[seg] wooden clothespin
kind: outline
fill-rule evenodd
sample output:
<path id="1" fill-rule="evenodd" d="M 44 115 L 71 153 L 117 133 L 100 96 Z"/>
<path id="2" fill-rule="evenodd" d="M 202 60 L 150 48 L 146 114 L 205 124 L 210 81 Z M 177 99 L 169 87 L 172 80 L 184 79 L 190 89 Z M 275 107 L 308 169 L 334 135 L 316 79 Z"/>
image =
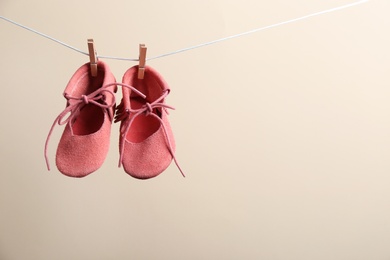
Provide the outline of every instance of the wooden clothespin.
<path id="1" fill-rule="evenodd" d="M 98 61 L 93 39 L 89 39 L 87 40 L 88 46 L 89 55 L 90 59 L 91 75 L 94 77 L 98 76 L 97 75 L 97 61 Z"/>
<path id="2" fill-rule="evenodd" d="M 140 44 L 139 47 L 139 60 L 138 75 L 138 79 L 142 79 L 144 78 L 145 66 L 146 58 L 147 46 L 146 48 L 145 44 Z"/>

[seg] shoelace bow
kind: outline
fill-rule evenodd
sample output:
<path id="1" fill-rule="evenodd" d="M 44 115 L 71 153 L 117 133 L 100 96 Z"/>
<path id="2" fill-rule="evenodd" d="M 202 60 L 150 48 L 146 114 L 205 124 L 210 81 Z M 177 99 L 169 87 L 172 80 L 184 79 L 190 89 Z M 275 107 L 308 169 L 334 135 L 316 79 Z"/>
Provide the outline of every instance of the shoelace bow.
<path id="1" fill-rule="evenodd" d="M 175 108 L 171 106 L 165 104 L 161 102 L 169 93 L 168 89 L 162 96 L 151 103 L 147 102 L 142 107 L 138 109 L 134 109 L 130 108 L 124 110 L 122 114 L 117 114 L 115 122 L 124 121 L 124 128 L 121 128 L 121 135 L 122 135 L 120 148 L 120 152 L 119 167 L 121 167 L 123 161 L 123 157 L 125 141 L 128 132 L 131 126 L 135 119 L 142 114 L 145 114 L 145 116 L 152 116 L 160 121 L 167 141 L 169 151 L 177 167 L 181 173 L 184 178 L 185 175 L 179 164 L 173 151 L 171 142 L 165 125 L 163 121 L 159 116 L 155 114 L 153 110 L 156 108 L 162 108 L 168 113 L 167 109 L 171 109 L 174 110 Z"/>
<path id="2" fill-rule="evenodd" d="M 68 123 L 72 124 L 80 113 L 81 109 L 88 104 L 93 104 L 104 109 L 114 108 L 116 102 L 114 92 L 106 88 L 113 86 L 120 86 L 129 88 L 135 92 L 142 97 L 145 98 L 145 95 L 133 87 L 125 84 L 117 83 L 110 83 L 87 95 L 81 95 L 81 97 L 74 97 L 69 95 L 65 93 L 64 96 L 68 101 L 68 105 L 57 117 L 54 121 L 51 127 L 46 140 L 45 144 L 44 153 L 47 169 L 50 170 L 50 166 L 47 154 L 48 147 L 49 141 L 53 131 L 56 124 L 63 125 Z M 106 103 L 105 92 L 112 96 L 112 103 Z M 68 118 L 65 116 L 69 114 Z"/>

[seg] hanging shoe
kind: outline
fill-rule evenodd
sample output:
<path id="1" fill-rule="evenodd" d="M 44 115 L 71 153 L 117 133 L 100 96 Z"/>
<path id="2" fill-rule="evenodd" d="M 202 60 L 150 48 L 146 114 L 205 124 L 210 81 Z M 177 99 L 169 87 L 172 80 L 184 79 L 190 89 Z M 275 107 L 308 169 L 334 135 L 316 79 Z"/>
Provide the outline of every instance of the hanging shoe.
<path id="1" fill-rule="evenodd" d="M 175 157 L 175 143 L 173 134 L 168 119 L 168 114 L 167 109 L 175 109 L 165 104 L 165 99 L 170 91 L 169 87 L 160 74 L 149 66 L 145 66 L 144 79 L 138 79 L 138 66 L 135 66 L 126 71 L 122 80 L 123 84 L 129 85 L 146 95 L 145 99 L 141 98 L 128 88 L 122 88 L 123 96 L 121 103 L 117 108 L 115 122 L 121 122 L 120 129 L 120 145 L 119 143 L 120 155 L 119 166 L 123 165 L 124 170 L 130 175 L 135 178 L 142 179 L 147 179 L 155 177 L 164 171 L 170 164 L 173 159 L 184 177 L 184 174 L 179 166 Z"/>
<path id="2" fill-rule="evenodd" d="M 59 171 L 68 176 L 73 177 L 83 177 L 99 169 L 105 160 L 109 148 L 111 127 L 115 109 L 115 93 L 117 89 L 116 81 L 108 66 L 100 60 L 97 65 L 98 67 L 98 72 L 96 77 L 92 77 L 90 71 L 90 64 L 86 63 L 77 70 L 70 80 L 64 91 L 64 96 L 67 101 L 66 109 L 55 119 L 48 135 L 45 145 L 45 157 L 48 169 L 50 169 L 47 153 L 49 139 L 56 124 L 62 125 L 66 124 L 64 131 L 58 145 L 56 156 L 56 164 Z"/>

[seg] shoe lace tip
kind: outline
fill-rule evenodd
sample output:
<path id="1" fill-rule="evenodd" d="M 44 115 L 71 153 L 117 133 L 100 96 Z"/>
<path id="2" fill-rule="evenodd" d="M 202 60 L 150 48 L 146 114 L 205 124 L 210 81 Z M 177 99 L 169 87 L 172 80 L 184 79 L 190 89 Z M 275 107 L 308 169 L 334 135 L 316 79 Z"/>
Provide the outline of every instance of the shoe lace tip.
<path id="1" fill-rule="evenodd" d="M 46 153 L 46 150 L 44 156 L 45 157 L 45 161 L 47 170 L 50 171 L 50 165 L 48 157 Z"/>
<path id="2" fill-rule="evenodd" d="M 180 172 L 183 178 L 186 178 L 186 176 L 182 169 L 178 166 L 180 165 L 177 165 Z"/>

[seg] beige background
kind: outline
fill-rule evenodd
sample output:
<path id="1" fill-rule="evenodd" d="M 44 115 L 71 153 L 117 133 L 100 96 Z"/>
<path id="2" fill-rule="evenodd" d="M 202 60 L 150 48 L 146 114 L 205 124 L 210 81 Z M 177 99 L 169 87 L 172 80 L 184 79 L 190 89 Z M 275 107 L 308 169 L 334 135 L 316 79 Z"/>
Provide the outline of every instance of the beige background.
<path id="1" fill-rule="evenodd" d="M 178 145 L 177 156 L 188 177 L 184 179 L 174 165 L 157 178 L 145 182 L 133 179 L 118 168 L 118 125 L 113 126 L 111 150 L 102 168 L 84 179 L 67 178 L 56 170 L 46 171 L 43 155 L 43 144 L 52 122 L 66 105 L 62 93 L 67 82 L 76 69 L 89 59 L 85 56 L 0 20 L 0 82 L 1 90 L 0 115 L 2 122 L 0 140 L 0 260 L 187 259 L 250 259 L 345 260 L 390 259 L 390 38 L 390 1 L 372 0 L 366 4 L 203 48 L 148 62 L 164 76 L 173 89 L 167 103 L 176 107 L 170 117 Z M 137 58 L 139 43 L 147 43 L 149 57 L 353 2 L 349 0 L 327 0 L 267 1 L 263 0 L 151 1 L 37 1 L 0 0 L 0 14 L 85 50 L 87 38 L 93 37 L 99 54 Z M 134 62 L 106 60 L 118 80 Z M 63 128 L 57 127 L 50 146 L 50 160 L 54 163 L 55 148 Z"/>

